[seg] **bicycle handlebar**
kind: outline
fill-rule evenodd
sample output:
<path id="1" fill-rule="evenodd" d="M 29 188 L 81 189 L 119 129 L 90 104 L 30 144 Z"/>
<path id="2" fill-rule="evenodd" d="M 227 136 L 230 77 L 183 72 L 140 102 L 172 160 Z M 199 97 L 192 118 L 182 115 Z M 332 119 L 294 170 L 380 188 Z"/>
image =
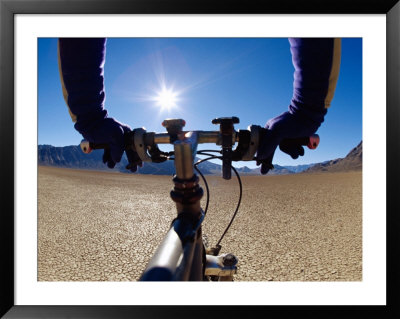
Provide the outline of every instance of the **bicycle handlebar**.
<path id="1" fill-rule="evenodd" d="M 166 153 L 162 152 L 158 149 L 158 144 L 174 144 L 177 142 L 195 144 L 193 147 L 194 152 L 198 144 L 210 143 L 220 145 L 222 149 L 223 175 L 224 179 L 230 179 L 231 161 L 246 161 L 255 160 L 255 154 L 257 151 L 262 134 L 263 127 L 255 125 L 249 126 L 247 130 L 243 130 L 235 131 L 233 125 L 240 121 L 237 117 L 226 117 L 214 119 L 211 123 L 220 125 L 220 131 L 182 131 L 185 121 L 181 119 L 168 119 L 163 122 L 163 126 L 167 129 L 167 133 L 148 132 L 143 128 L 134 129 L 125 135 L 125 149 L 131 149 L 137 152 L 142 161 L 159 162 L 165 161 L 167 157 Z M 316 149 L 319 143 L 319 136 L 315 134 L 309 137 L 286 139 L 280 142 L 288 146 L 293 145 L 301 145 L 306 146 L 310 149 Z M 88 153 L 95 149 L 103 149 L 108 148 L 108 145 L 93 143 L 83 140 L 80 145 L 83 152 Z M 238 143 L 237 147 L 232 151 L 232 146 Z"/>
<path id="2" fill-rule="evenodd" d="M 221 135 L 219 131 L 183 131 L 182 136 L 188 133 L 193 132 L 198 133 L 198 144 L 204 144 L 209 143 L 219 145 L 221 145 Z M 173 144 L 171 137 L 169 133 L 163 133 L 149 132 L 144 134 L 144 141 L 146 146 L 150 146 L 160 144 Z M 281 142 L 286 143 L 290 143 L 299 144 L 303 146 L 306 146 L 310 149 L 316 149 L 319 143 L 319 136 L 315 134 L 309 137 L 286 139 Z M 92 150 L 101 149 L 105 149 L 109 147 L 108 144 L 98 144 L 90 142 L 86 140 L 81 140 L 80 146 L 83 152 L 89 154 Z M 239 142 L 239 137 L 238 132 L 235 132 L 231 139 L 235 142 Z"/>
<path id="3" fill-rule="evenodd" d="M 219 131 L 181 131 L 177 136 L 177 140 L 183 140 L 187 134 L 189 134 L 193 132 L 197 133 L 197 143 L 200 144 L 210 143 L 218 145 L 222 145 L 221 144 L 222 137 Z M 174 136 L 168 133 L 160 133 L 150 132 L 145 134 L 144 141 L 148 147 L 157 144 L 173 144 L 174 140 Z M 235 131 L 232 135 L 232 139 L 233 143 L 240 141 Z"/>

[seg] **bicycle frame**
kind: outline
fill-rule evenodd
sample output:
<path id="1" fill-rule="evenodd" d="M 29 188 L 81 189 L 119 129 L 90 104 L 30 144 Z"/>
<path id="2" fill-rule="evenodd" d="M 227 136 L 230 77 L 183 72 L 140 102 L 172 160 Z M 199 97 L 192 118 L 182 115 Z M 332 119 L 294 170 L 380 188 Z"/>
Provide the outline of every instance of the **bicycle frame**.
<path id="1" fill-rule="evenodd" d="M 202 281 L 204 276 L 205 254 L 202 239 L 202 231 L 201 224 L 204 217 L 204 213 L 200 206 L 200 201 L 203 195 L 203 191 L 198 182 L 198 178 L 194 171 L 194 161 L 198 143 L 198 136 L 196 132 L 190 132 L 185 134 L 183 139 L 174 142 L 174 150 L 176 174 L 173 180 L 175 184 L 174 188 L 171 192 L 171 198 L 175 201 L 177 209 L 177 217 L 173 222 L 170 229 L 147 266 L 140 279 L 142 281 Z"/>
<path id="2" fill-rule="evenodd" d="M 169 230 L 142 274 L 139 281 L 197 281 L 208 280 L 231 281 L 237 270 L 237 258 L 231 254 L 218 255 L 221 248 L 218 241 L 216 247 L 206 250 L 203 244 L 202 233 L 202 224 L 205 214 L 200 205 L 200 201 L 203 195 L 203 190 L 199 184 L 199 178 L 194 172 L 194 161 L 199 143 L 213 143 L 222 147 L 222 178 L 231 179 L 232 160 L 253 160 L 258 147 L 262 128 L 256 125 L 249 126 L 248 130 L 235 131 L 233 125 L 240 122 L 236 116 L 229 118 L 216 118 L 211 123 L 220 125 L 220 131 L 181 131 L 186 122 L 181 119 L 167 119 L 163 123 L 169 133 L 161 133 L 147 132 L 142 128 L 136 129 L 125 136 L 125 148 L 134 150 L 142 161 L 150 161 L 161 162 L 167 160 L 169 156 L 159 150 L 156 144 L 174 144 L 174 159 L 176 174 L 173 179 L 174 187 L 170 194 L 172 199 L 176 204 L 177 216 L 173 221 Z M 286 140 L 281 142 L 306 145 L 311 149 L 315 149 L 319 142 L 318 134 L 308 137 Z M 82 152 L 89 153 L 94 149 L 109 147 L 106 145 L 94 144 L 87 141 L 81 141 Z M 237 142 L 239 143 L 233 152 L 232 147 Z"/>

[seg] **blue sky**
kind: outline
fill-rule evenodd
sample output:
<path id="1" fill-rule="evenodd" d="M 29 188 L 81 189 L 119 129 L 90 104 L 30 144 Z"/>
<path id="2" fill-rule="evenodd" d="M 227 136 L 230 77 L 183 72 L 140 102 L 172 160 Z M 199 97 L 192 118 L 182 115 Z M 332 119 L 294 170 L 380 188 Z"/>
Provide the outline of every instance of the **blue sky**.
<path id="1" fill-rule="evenodd" d="M 161 122 L 166 118 L 182 118 L 186 120 L 186 129 L 212 130 L 218 128 L 210 123 L 213 118 L 225 116 L 238 116 L 241 122 L 235 127 L 242 130 L 251 124 L 264 125 L 268 120 L 287 110 L 292 95 L 293 69 L 288 39 L 284 38 L 149 38 L 109 38 L 107 42 L 107 48 L 105 68 L 106 107 L 110 115 L 132 127 L 144 127 L 150 131 L 164 131 Z M 343 38 L 342 43 L 342 54 L 340 74 L 334 98 L 324 122 L 318 131 L 321 141 L 317 150 L 306 150 L 305 156 L 295 160 L 277 149 L 272 163 L 282 165 L 295 165 L 319 162 L 344 156 L 362 140 L 362 38 Z M 38 143 L 57 146 L 78 145 L 82 137 L 75 130 L 63 99 L 57 61 L 57 39 L 40 38 L 38 42 Z M 163 85 L 168 89 L 178 93 L 176 106 L 169 109 L 160 107 L 154 99 Z M 241 162 L 236 166 L 256 167 L 253 162 Z M 209 144 L 198 148 L 210 148 Z"/>

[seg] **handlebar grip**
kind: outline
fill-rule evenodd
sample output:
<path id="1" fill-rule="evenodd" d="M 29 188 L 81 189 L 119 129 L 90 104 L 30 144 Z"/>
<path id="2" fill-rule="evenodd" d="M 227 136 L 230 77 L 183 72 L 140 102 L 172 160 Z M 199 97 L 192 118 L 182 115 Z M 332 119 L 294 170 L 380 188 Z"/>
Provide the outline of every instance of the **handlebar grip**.
<path id="1" fill-rule="evenodd" d="M 97 144 L 90 142 L 86 140 L 82 140 L 80 144 L 81 150 L 86 154 L 88 154 L 92 152 L 93 150 L 98 149 L 105 149 L 109 148 L 109 145 L 107 144 Z"/>
<path id="2" fill-rule="evenodd" d="M 298 144 L 306 146 L 310 149 L 315 149 L 318 147 L 320 140 L 319 135 L 315 134 L 312 135 L 308 137 L 285 139 L 280 143 L 282 143 L 286 145 L 291 145 L 295 144 L 298 145 Z"/>

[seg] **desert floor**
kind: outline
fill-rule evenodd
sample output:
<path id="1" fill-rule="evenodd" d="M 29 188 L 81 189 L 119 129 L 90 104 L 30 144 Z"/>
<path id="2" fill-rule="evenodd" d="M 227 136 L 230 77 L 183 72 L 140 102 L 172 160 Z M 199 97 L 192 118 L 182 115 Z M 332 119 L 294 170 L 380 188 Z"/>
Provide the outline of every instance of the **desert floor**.
<path id="1" fill-rule="evenodd" d="M 47 167 L 39 167 L 38 182 L 38 281 L 134 281 L 138 279 L 176 214 L 175 205 L 168 196 L 172 187 L 171 176 L 135 175 L 77 170 Z M 243 192 L 242 202 L 238 215 L 221 243 L 222 252 L 233 252 L 239 259 L 238 273 L 234 281 L 362 281 L 362 172 L 341 173 L 303 174 L 276 176 L 242 176 Z M 236 180 L 226 181 L 219 177 L 208 175 L 207 179 L 211 192 L 209 209 L 203 225 L 203 231 L 212 246 L 216 243 L 225 229 L 236 206 L 239 188 Z"/>

